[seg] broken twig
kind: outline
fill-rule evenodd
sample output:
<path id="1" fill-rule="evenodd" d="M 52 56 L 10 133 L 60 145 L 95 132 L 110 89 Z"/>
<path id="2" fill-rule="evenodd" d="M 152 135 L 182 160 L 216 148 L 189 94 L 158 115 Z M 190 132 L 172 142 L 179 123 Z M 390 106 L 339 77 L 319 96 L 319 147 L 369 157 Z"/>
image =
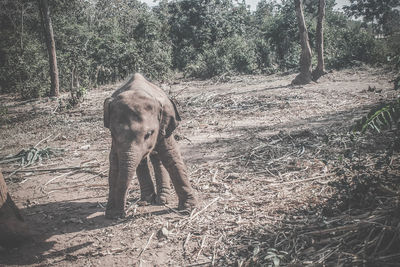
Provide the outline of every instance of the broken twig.
<path id="1" fill-rule="evenodd" d="M 201 210 L 196 213 L 187 220 L 188 221 L 182 222 L 184 223 L 180 226 L 183 226 L 190 222 L 196 217 L 203 212 L 214 203 L 220 199 L 220 197 L 217 197 L 208 204 Z"/>
<path id="2" fill-rule="evenodd" d="M 3 171 L 3 173 L 11 173 L 28 172 L 49 172 L 58 171 L 73 170 L 77 170 L 82 169 L 99 167 L 101 165 L 99 164 L 95 164 L 93 165 L 78 166 L 66 167 L 57 168 L 43 169 L 24 169 L 12 171 Z"/>
<path id="3" fill-rule="evenodd" d="M 154 231 L 150 236 L 149 239 L 148 239 L 146 244 L 139 254 L 138 258 L 139 257 L 140 258 L 141 256 L 147 248 L 149 245 L 154 235 Z"/>

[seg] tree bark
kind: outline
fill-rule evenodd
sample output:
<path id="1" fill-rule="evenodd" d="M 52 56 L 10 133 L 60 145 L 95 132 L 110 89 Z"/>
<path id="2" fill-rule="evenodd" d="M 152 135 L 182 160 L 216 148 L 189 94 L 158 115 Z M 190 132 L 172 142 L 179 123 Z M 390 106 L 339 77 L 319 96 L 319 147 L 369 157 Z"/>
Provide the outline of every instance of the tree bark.
<path id="1" fill-rule="evenodd" d="M 0 173 L 0 246 L 7 248 L 11 248 L 16 247 L 22 244 L 30 239 L 30 233 L 27 226 L 22 217 L 17 207 L 11 198 L 8 192 L 7 187 L 1 172 Z"/>
<path id="2" fill-rule="evenodd" d="M 325 15 L 325 9 L 326 1 L 324 0 L 319 0 L 318 15 L 316 31 L 316 47 L 318 55 L 318 61 L 316 69 L 312 72 L 312 79 L 315 81 L 319 79 L 322 76 L 326 74 L 324 63 L 324 44 L 323 31 L 324 31 L 323 27 L 323 23 Z"/>
<path id="3" fill-rule="evenodd" d="M 48 50 L 50 70 L 51 83 L 50 96 L 59 96 L 59 79 L 57 63 L 55 43 L 54 38 L 52 25 L 49 8 L 47 0 L 38 0 L 39 7 L 41 15 L 44 33 L 45 35 L 47 50 Z"/>
<path id="4" fill-rule="evenodd" d="M 306 84 L 312 81 L 311 71 L 311 62 L 312 58 L 311 47 L 310 49 L 308 34 L 304 17 L 302 5 L 302 0 L 295 0 L 295 4 L 296 12 L 298 23 L 300 37 L 300 41 L 302 50 L 300 60 L 300 72 L 295 78 L 292 82 L 293 85 Z"/>

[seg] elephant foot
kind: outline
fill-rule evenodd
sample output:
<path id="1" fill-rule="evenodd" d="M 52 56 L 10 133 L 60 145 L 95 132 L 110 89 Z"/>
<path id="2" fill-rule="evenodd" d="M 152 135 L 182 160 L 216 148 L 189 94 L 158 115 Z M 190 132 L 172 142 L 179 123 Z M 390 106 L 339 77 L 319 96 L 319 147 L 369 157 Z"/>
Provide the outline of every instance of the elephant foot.
<path id="1" fill-rule="evenodd" d="M 124 218 L 126 215 L 124 208 L 121 208 L 121 205 L 115 205 L 115 203 L 113 201 L 109 200 L 106 206 L 105 217 L 109 219 L 111 219 Z"/>
<path id="2" fill-rule="evenodd" d="M 138 203 L 139 206 L 145 206 L 150 205 L 156 203 L 156 197 L 155 193 L 153 193 L 146 195 L 142 195 L 140 201 Z"/>
<path id="3" fill-rule="evenodd" d="M 123 218 L 127 215 L 126 214 L 124 210 L 112 209 L 106 209 L 105 216 L 108 219 L 114 219 Z"/>
<path id="4" fill-rule="evenodd" d="M 196 198 L 192 195 L 189 196 L 184 199 L 181 199 L 179 200 L 178 209 L 179 210 L 185 213 L 190 214 L 193 209 L 196 208 L 197 204 L 197 202 Z"/>
<path id="5" fill-rule="evenodd" d="M 169 189 L 163 189 L 165 190 L 160 190 L 162 191 L 158 193 L 156 198 L 156 202 L 154 202 L 158 205 L 163 205 L 168 204 L 169 201 L 170 191 Z"/>

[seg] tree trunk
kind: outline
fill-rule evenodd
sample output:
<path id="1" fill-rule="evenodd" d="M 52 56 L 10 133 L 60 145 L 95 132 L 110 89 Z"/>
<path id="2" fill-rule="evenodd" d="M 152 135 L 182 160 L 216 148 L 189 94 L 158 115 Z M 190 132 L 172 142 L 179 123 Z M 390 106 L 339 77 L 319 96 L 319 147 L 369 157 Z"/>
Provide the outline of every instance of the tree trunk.
<path id="1" fill-rule="evenodd" d="M 300 72 L 292 82 L 293 85 L 306 84 L 311 82 L 311 62 L 312 58 L 311 47 L 310 49 L 308 34 L 304 17 L 302 5 L 302 0 L 295 0 L 295 5 L 298 24 L 300 36 L 300 41 L 302 50 L 300 60 Z"/>
<path id="2" fill-rule="evenodd" d="M 55 44 L 52 25 L 49 8 L 47 0 L 38 0 L 42 21 L 43 28 L 45 36 L 47 49 L 48 50 L 50 70 L 51 83 L 50 96 L 59 96 L 59 80 L 57 62 Z"/>
<path id="3" fill-rule="evenodd" d="M 317 25 L 316 30 L 316 47 L 318 55 L 318 61 L 316 69 L 312 72 L 312 77 L 314 81 L 318 80 L 320 77 L 326 74 L 324 63 L 324 48 L 323 27 L 323 23 L 325 15 L 325 4 L 326 6 L 325 0 L 319 0 L 318 15 Z"/>
<path id="4" fill-rule="evenodd" d="M 1 172 L 0 173 L 0 246 L 7 248 L 12 248 L 22 244 L 30 239 L 30 234 L 28 228 L 21 215 L 19 211 L 8 192 L 7 187 Z"/>

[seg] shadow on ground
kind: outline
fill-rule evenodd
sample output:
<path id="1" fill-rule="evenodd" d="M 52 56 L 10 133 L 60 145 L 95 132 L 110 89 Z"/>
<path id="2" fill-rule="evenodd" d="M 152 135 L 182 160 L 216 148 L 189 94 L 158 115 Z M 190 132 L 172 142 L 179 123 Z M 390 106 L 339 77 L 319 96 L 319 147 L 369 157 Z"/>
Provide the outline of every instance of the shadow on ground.
<path id="1" fill-rule="evenodd" d="M 399 178 L 400 168 L 400 149 L 398 131 L 389 131 L 379 135 L 369 135 L 362 137 L 355 141 L 351 141 L 348 135 L 342 134 L 341 139 L 332 143 L 328 142 L 323 149 L 318 137 L 310 132 L 303 132 L 293 133 L 289 136 L 279 136 L 282 141 L 286 140 L 295 144 L 313 144 L 318 144 L 319 153 L 320 159 L 329 158 L 331 149 L 344 156 L 335 161 L 333 173 L 337 178 L 328 183 L 319 184 L 316 188 L 328 190 L 334 192 L 330 198 L 326 200 L 324 205 L 307 203 L 306 198 L 304 205 L 299 205 L 298 209 L 286 213 L 281 222 L 263 227 L 252 228 L 237 232 L 227 237 L 233 244 L 217 264 L 222 266 L 236 264 L 240 266 L 277 266 L 277 262 L 292 266 L 398 266 L 400 255 L 398 251 L 400 244 L 400 209 L 399 202 L 400 182 Z"/>
<path id="2" fill-rule="evenodd" d="M 253 149 L 261 145 L 265 151 L 267 149 L 273 152 L 269 158 L 263 158 L 267 161 L 284 155 L 284 153 L 296 153 L 300 149 L 311 149 L 315 152 L 321 143 L 326 144 L 333 141 L 339 133 L 345 133 L 350 130 L 354 125 L 355 120 L 360 119 L 375 105 L 367 105 L 357 110 L 352 109 L 323 115 L 313 116 L 306 119 L 271 125 L 255 125 L 250 120 L 248 125 L 224 129 L 225 131 L 229 131 L 228 137 L 214 138 L 191 146 L 190 150 L 203 152 L 203 155 L 197 157 L 191 156 L 189 162 L 197 165 L 212 161 L 220 161 L 221 154 L 229 158 L 236 158 L 241 155 L 245 156 L 246 152 L 251 153 Z M 275 133 L 279 130 L 279 134 L 267 134 L 270 133 Z M 208 153 L 211 151 L 219 151 L 216 153 Z"/>
<path id="3" fill-rule="evenodd" d="M 20 210 L 33 233 L 33 240 L 25 245 L 19 248 L 8 250 L 0 250 L 0 264 L 11 265 L 45 264 L 47 260 L 63 257 L 67 262 L 69 257 L 75 257 L 70 254 L 85 247 L 89 247 L 94 243 L 82 240 L 77 244 L 61 250 L 53 249 L 57 241 L 49 241 L 50 238 L 59 235 L 70 233 L 74 233 L 85 232 L 85 234 L 92 230 L 101 229 L 120 224 L 130 220 L 134 220 L 143 217 L 154 215 L 161 215 L 173 212 L 167 209 L 149 212 L 142 212 L 138 214 L 128 216 L 123 219 L 114 220 L 106 219 L 104 215 L 104 209 L 105 203 L 93 202 L 75 202 L 65 201 L 36 205 Z M 129 200 L 133 203 L 137 200 Z"/>

